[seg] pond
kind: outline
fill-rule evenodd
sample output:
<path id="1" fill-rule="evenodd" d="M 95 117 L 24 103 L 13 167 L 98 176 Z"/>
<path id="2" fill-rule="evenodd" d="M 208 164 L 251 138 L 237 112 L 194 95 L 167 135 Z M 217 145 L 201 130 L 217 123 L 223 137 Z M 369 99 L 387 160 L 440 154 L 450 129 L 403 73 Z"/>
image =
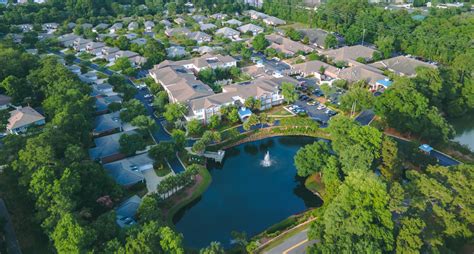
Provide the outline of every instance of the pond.
<path id="1" fill-rule="evenodd" d="M 470 150 L 474 152 L 474 115 L 473 114 L 465 116 L 465 117 L 452 120 L 451 123 L 453 126 L 456 132 L 456 137 L 455 135 L 454 140 L 459 142 L 459 143 L 467 146 L 471 149 Z"/>
<path id="2" fill-rule="evenodd" d="M 202 196 L 179 212 L 174 219 L 177 231 L 183 233 L 185 245 L 192 248 L 203 248 L 213 241 L 218 241 L 225 247 L 229 247 L 231 243 L 231 231 L 246 232 L 249 238 L 263 231 L 272 225 L 292 215 L 300 213 L 310 208 L 322 205 L 322 201 L 316 196 L 304 187 L 304 179 L 297 176 L 293 158 L 300 147 L 315 142 L 317 139 L 306 137 L 274 137 L 237 146 L 226 150 L 226 156 L 223 164 L 213 164 L 209 166 L 213 182 Z M 267 167 L 262 162 L 268 150 L 271 165 Z"/>

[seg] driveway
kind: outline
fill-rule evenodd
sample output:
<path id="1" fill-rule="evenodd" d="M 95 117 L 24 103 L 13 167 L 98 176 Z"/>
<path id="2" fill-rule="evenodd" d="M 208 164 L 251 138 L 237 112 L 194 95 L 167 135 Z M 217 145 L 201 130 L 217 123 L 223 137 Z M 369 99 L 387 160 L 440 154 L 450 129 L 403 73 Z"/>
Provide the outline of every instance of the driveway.
<path id="1" fill-rule="evenodd" d="M 156 173 L 154 169 L 150 169 L 148 170 L 142 171 L 142 173 L 144 176 L 146 181 L 146 185 L 148 192 L 148 194 L 156 192 L 157 188 L 157 185 L 167 176 L 163 177 L 159 177 Z"/>

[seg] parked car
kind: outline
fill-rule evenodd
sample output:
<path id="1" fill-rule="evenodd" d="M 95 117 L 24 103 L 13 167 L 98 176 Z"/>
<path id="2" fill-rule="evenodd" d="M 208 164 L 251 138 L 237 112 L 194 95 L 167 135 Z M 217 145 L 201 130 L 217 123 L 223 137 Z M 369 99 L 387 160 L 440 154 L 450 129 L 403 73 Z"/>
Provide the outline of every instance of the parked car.
<path id="1" fill-rule="evenodd" d="M 148 94 L 144 95 L 145 100 L 146 99 L 151 98 L 154 96 L 150 94 Z"/>
<path id="2" fill-rule="evenodd" d="M 324 104 L 320 104 L 317 108 L 318 110 L 322 110 L 326 109 L 326 106 Z"/>

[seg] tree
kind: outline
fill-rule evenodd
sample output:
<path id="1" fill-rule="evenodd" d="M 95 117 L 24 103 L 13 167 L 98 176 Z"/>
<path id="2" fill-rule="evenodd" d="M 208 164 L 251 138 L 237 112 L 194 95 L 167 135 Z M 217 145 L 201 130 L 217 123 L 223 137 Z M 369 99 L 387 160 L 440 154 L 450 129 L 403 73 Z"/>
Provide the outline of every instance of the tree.
<path id="1" fill-rule="evenodd" d="M 244 130 L 248 131 L 249 129 L 250 131 L 251 127 L 257 125 L 259 121 L 258 116 L 254 114 L 252 114 L 252 116 L 251 114 L 249 118 L 248 116 L 248 119 L 244 122 L 243 126 Z"/>
<path id="2" fill-rule="evenodd" d="M 120 152 L 124 154 L 129 156 L 134 154 L 138 151 L 145 149 L 146 145 L 144 140 L 141 134 L 130 134 L 132 135 L 126 134 L 122 134 L 124 135 L 121 135 L 119 140 L 120 148 Z"/>
<path id="3" fill-rule="evenodd" d="M 167 227 L 164 227 L 160 228 L 159 233 L 161 238 L 160 243 L 161 247 L 165 253 L 176 254 L 184 254 L 184 250 L 182 240 L 183 242 L 183 236 L 180 234 L 175 233 L 171 228 Z"/>
<path id="4" fill-rule="evenodd" d="M 216 129 L 220 124 L 221 119 L 220 119 L 219 115 L 212 115 L 209 119 L 208 125 L 210 129 Z"/>
<path id="5" fill-rule="evenodd" d="M 166 104 L 168 103 L 168 96 L 166 92 L 164 91 L 159 91 L 156 95 L 153 102 L 153 107 L 159 112 L 164 112 Z"/>
<path id="6" fill-rule="evenodd" d="M 149 154 L 152 159 L 156 162 L 160 164 L 164 164 L 166 160 L 166 159 L 171 158 L 174 154 L 174 150 L 175 144 L 170 142 L 160 142 L 155 146 L 154 146 L 149 150 Z"/>
<path id="7" fill-rule="evenodd" d="M 328 98 L 333 90 L 328 84 L 325 83 L 321 85 L 320 88 L 323 93 L 326 99 L 327 98 Z"/>
<path id="8" fill-rule="evenodd" d="M 391 212 L 393 212 L 397 214 L 401 214 L 407 210 L 407 208 L 405 204 L 404 203 L 406 198 L 406 194 L 402 186 L 397 182 L 393 182 L 390 188 L 390 193 L 389 191 L 390 197 L 389 208 Z"/>
<path id="9" fill-rule="evenodd" d="M 123 108 L 125 109 L 120 112 L 120 117 L 123 122 L 130 122 L 138 116 L 142 115 L 146 115 L 146 110 L 142 103 L 135 99 L 133 99 L 124 103 L 123 104 Z"/>
<path id="10" fill-rule="evenodd" d="M 429 106 L 428 99 L 416 90 L 409 79 L 403 78 L 397 78 L 394 82 L 391 88 L 386 90 L 382 95 L 377 97 L 375 101 L 375 112 L 390 126 L 402 132 L 409 132 L 419 134 L 421 138 L 425 138 L 434 142 L 444 142 L 450 139 L 453 133 L 453 129 L 440 114 L 437 108 Z"/>
<path id="11" fill-rule="evenodd" d="M 10 112 L 9 114 L 8 110 L 0 110 L 0 132 L 5 132 L 8 121 L 10 117 Z"/>
<path id="12" fill-rule="evenodd" d="M 224 249 L 219 242 L 211 242 L 209 246 L 203 249 L 201 249 L 199 253 L 202 254 L 225 254 L 225 250 Z"/>
<path id="13" fill-rule="evenodd" d="M 203 131 L 203 127 L 202 123 L 198 120 L 196 119 L 192 119 L 194 120 L 188 121 L 186 128 L 188 136 L 199 136 Z"/>
<path id="14" fill-rule="evenodd" d="M 26 98 L 32 96 L 34 91 L 30 84 L 23 79 L 18 78 L 15 76 L 8 76 L 0 83 L 0 87 L 3 88 L 8 96 L 12 97 L 12 103 L 17 104 L 23 103 L 25 99 Z"/>
<path id="15" fill-rule="evenodd" d="M 331 201 L 324 210 L 322 215 L 311 228 L 309 234 L 310 239 L 317 239 L 321 241 L 312 248 L 312 252 L 329 253 L 347 253 L 352 252 L 363 253 L 368 251 L 373 253 L 384 252 L 389 252 L 393 250 L 394 241 L 393 232 L 394 226 L 388 206 L 389 197 L 385 189 L 385 185 L 372 173 L 364 172 L 356 170 L 350 173 L 340 187 L 338 195 Z"/>
<path id="16" fill-rule="evenodd" d="M 338 46 L 338 41 L 336 37 L 332 34 L 331 33 L 327 35 L 324 42 L 324 48 L 327 49 L 333 48 L 337 46 Z"/>
<path id="17" fill-rule="evenodd" d="M 231 236 L 235 242 L 240 248 L 241 249 L 241 253 L 247 253 L 246 249 L 247 243 L 248 245 L 247 234 L 244 232 L 232 231 L 231 234 Z"/>
<path id="18" fill-rule="evenodd" d="M 143 115 L 139 115 L 135 117 L 131 122 L 132 125 L 137 127 L 143 130 L 152 130 L 156 127 L 155 122 L 151 117 Z"/>
<path id="19" fill-rule="evenodd" d="M 94 232 L 90 229 L 82 227 L 70 213 L 65 213 L 67 214 L 63 214 L 52 234 L 52 238 L 56 249 L 59 253 L 80 253 L 86 251 L 88 246 L 91 244 L 94 239 Z"/>
<path id="20" fill-rule="evenodd" d="M 261 33 L 254 37 L 253 41 L 252 42 L 253 49 L 258 52 L 263 52 L 270 44 L 266 38 L 265 38 L 264 34 Z"/>
<path id="21" fill-rule="evenodd" d="M 383 176 L 388 180 L 393 180 L 398 179 L 401 175 L 401 167 L 400 162 L 398 156 L 398 150 L 397 143 L 393 139 L 388 136 L 384 136 L 382 142 L 381 153 L 382 163 L 380 168 Z"/>
<path id="22" fill-rule="evenodd" d="M 421 237 L 422 232 L 426 225 L 421 219 L 417 218 L 412 218 L 408 217 L 401 220 L 401 228 L 398 234 L 396 241 L 396 253 L 420 253 L 423 245 L 423 241 Z"/>
<path id="23" fill-rule="evenodd" d="M 395 40 L 394 37 L 390 36 L 379 36 L 379 37 L 375 42 L 379 51 L 382 53 L 383 58 L 389 58 L 392 54 L 395 49 L 394 42 L 395 44 Z"/>
<path id="24" fill-rule="evenodd" d="M 67 65 L 71 65 L 75 62 L 73 61 L 77 58 L 73 55 L 75 54 L 66 54 L 64 57 L 64 59 Z"/>
<path id="25" fill-rule="evenodd" d="M 291 27 L 287 29 L 286 28 L 285 35 L 285 36 L 290 38 L 291 40 L 296 41 L 300 41 L 302 36 L 302 34 L 300 32 L 296 30 L 292 27 Z"/>
<path id="26" fill-rule="evenodd" d="M 111 69 L 117 71 L 121 71 L 121 73 L 122 73 L 129 76 L 133 76 L 135 72 L 135 70 L 130 60 L 126 57 L 121 57 L 117 59 Z"/>
<path id="27" fill-rule="evenodd" d="M 358 111 L 366 109 L 369 109 L 373 107 L 374 99 L 374 97 L 372 93 L 367 89 L 363 87 L 357 86 L 353 86 L 347 92 L 342 95 L 340 103 L 341 108 L 347 111 L 351 110 L 353 108 L 354 102 L 356 106 L 354 110 Z"/>
<path id="28" fill-rule="evenodd" d="M 179 103 L 173 103 L 165 105 L 165 109 L 166 110 L 163 114 L 163 115 L 168 122 L 172 123 L 176 121 L 178 119 L 183 117 L 186 112 L 186 107 L 183 105 Z"/>
<path id="29" fill-rule="evenodd" d="M 245 60 L 249 60 L 251 58 L 252 52 L 249 48 L 245 47 L 242 48 L 240 53 L 243 59 Z"/>
<path id="30" fill-rule="evenodd" d="M 294 162 L 297 169 L 297 172 L 299 176 L 305 177 L 317 172 L 321 172 L 322 168 L 324 168 L 330 156 L 330 151 L 329 146 L 326 142 L 322 141 L 318 141 L 313 143 L 314 144 L 307 145 L 300 149 L 298 151 L 294 158 Z"/>
<path id="31" fill-rule="evenodd" d="M 171 136 L 177 150 L 179 150 L 183 149 L 186 143 L 186 135 L 184 131 L 177 129 L 176 129 L 172 131 Z"/>
<path id="32" fill-rule="evenodd" d="M 424 221 L 426 225 L 423 230 L 423 242 L 426 246 L 429 252 L 436 252 L 459 246 L 449 243 L 465 239 L 472 237 L 473 233 L 472 229 L 473 224 L 471 215 L 474 214 L 471 197 L 474 186 L 474 165 L 461 164 L 459 165 L 450 167 L 436 166 L 428 166 L 426 172 L 420 173 L 412 170 L 407 172 L 407 177 L 409 181 L 407 188 L 409 197 L 411 197 L 410 209 L 416 216 Z"/>
<path id="33" fill-rule="evenodd" d="M 282 90 L 282 94 L 284 98 L 287 103 L 292 103 L 298 100 L 298 93 L 296 92 L 296 88 L 294 84 L 287 82 L 283 82 L 281 85 Z"/>
<path id="34" fill-rule="evenodd" d="M 160 210 L 161 210 L 159 206 L 160 198 L 158 195 L 148 195 L 143 198 L 141 203 L 137 211 L 138 217 L 141 223 L 145 223 L 150 221 L 154 221 L 158 222 L 161 218 L 162 215 Z"/>

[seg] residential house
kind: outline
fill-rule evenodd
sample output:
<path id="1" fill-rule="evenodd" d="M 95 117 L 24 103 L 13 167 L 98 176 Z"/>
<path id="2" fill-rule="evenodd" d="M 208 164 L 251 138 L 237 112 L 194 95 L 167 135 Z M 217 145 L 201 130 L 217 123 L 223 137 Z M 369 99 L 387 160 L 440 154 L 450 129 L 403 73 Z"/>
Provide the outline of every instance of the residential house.
<path id="1" fill-rule="evenodd" d="M 54 31 L 58 29 L 59 25 L 58 23 L 44 23 L 42 26 L 42 28 L 43 30 L 51 32 Z"/>
<path id="2" fill-rule="evenodd" d="M 76 27 L 76 23 L 72 22 L 70 22 L 67 24 L 67 28 L 70 29 L 74 29 Z"/>
<path id="3" fill-rule="evenodd" d="M 97 116 L 94 121 L 94 125 L 93 134 L 96 137 L 104 136 L 110 134 L 117 132 L 119 132 L 123 130 L 123 126 L 122 122 L 120 118 L 120 111 L 119 111 L 111 113 Z"/>
<path id="4" fill-rule="evenodd" d="M 330 34 L 326 31 L 321 29 L 302 29 L 298 30 L 303 36 L 308 38 L 310 44 L 311 44 L 322 49 L 325 49 L 325 45 L 326 37 Z M 341 39 L 340 42 L 342 42 Z"/>
<path id="5" fill-rule="evenodd" d="M 272 34 L 270 35 L 266 35 L 265 38 L 271 43 L 270 47 L 289 56 L 292 56 L 299 52 L 309 53 L 313 51 L 314 51 L 314 49 L 300 42 L 297 42 L 277 34 Z"/>
<path id="6" fill-rule="evenodd" d="M 112 25 L 109 29 L 109 33 L 114 34 L 119 30 L 121 30 L 123 27 L 123 23 L 116 23 Z"/>
<path id="7" fill-rule="evenodd" d="M 212 37 L 206 33 L 198 31 L 199 32 L 193 32 L 189 33 L 185 36 L 189 37 L 187 38 L 195 41 L 199 44 L 206 43 L 206 42 L 210 42 L 212 41 Z"/>
<path id="8" fill-rule="evenodd" d="M 358 64 L 347 68 L 341 69 L 338 74 L 337 78 L 346 80 L 351 83 L 363 80 L 372 86 L 376 85 L 377 81 L 382 80 L 388 79 L 388 77 L 384 75 L 382 71 L 376 68 L 366 65 L 362 64 Z"/>
<path id="9" fill-rule="evenodd" d="M 33 25 L 31 24 L 21 24 L 17 26 L 20 30 L 21 29 L 23 33 L 29 32 L 33 30 Z"/>
<path id="10" fill-rule="evenodd" d="M 137 222 L 135 221 L 135 217 L 142 201 L 140 197 L 136 195 L 135 195 L 121 203 L 115 210 L 116 218 L 116 222 L 119 226 L 119 227 L 123 228 L 135 225 Z"/>
<path id="11" fill-rule="evenodd" d="M 359 45 L 355 45 L 353 46 L 346 46 L 336 49 L 326 51 L 322 53 L 330 59 L 335 62 L 339 61 L 343 61 L 351 65 L 357 65 L 356 60 L 360 58 L 364 59 L 365 61 L 369 61 L 372 59 L 373 55 L 376 50 L 365 46 Z"/>
<path id="12" fill-rule="evenodd" d="M 177 58 L 185 56 L 187 53 L 185 48 L 181 46 L 172 46 L 168 48 L 166 48 L 167 56 L 169 58 Z"/>
<path id="13" fill-rule="evenodd" d="M 99 57 L 106 59 L 113 58 L 118 51 L 120 51 L 120 49 L 115 47 L 109 47 L 105 46 L 107 47 L 103 47 L 100 54 L 96 55 Z"/>
<path id="14" fill-rule="evenodd" d="M 8 109 L 8 108 L 11 104 L 12 98 L 8 96 L 1 94 L 0 95 L 0 110 L 4 110 Z"/>
<path id="15" fill-rule="evenodd" d="M 95 113 L 98 115 L 103 114 L 108 112 L 108 106 L 113 103 L 117 103 L 121 104 L 123 101 L 123 100 L 120 96 L 116 95 L 112 96 L 100 96 L 96 97 L 95 106 Z"/>
<path id="16" fill-rule="evenodd" d="M 113 89 L 114 87 L 108 83 L 104 83 L 100 84 L 96 84 L 92 85 L 92 91 L 90 95 L 93 97 L 102 96 L 113 96 L 118 94 L 116 93 L 115 93 Z"/>
<path id="17" fill-rule="evenodd" d="M 102 53 L 102 49 L 106 46 L 106 44 L 101 42 L 90 42 L 85 45 L 85 51 L 88 53 L 96 56 L 101 54 Z"/>
<path id="18" fill-rule="evenodd" d="M 197 52 L 202 55 L 207 54 L 214 53 L 223 50 L 223 48 L 221 47 L 216 47 L 204 46 L 200 46 L 202 47 L 195 48 L 194 47 L 193 52 Z"/>
<path id="19" fill-rule="evenodd" d="M 134 22 L 130 22 L 128 25 L 128 29 L 129 31 L 133 31 L 139 28 L 139 26 L 138 22 L 132 21 Z"/>
<path id="20" fill-rule="evenodd" d="M 132 40 L 137 38 L 139 36 L 135 33 L 128 33 L 124 36 L 129 40 Z"/>
<path id="21" fill-rule="evenodd" d="M 136 44 L 142 46 L 146 44 L 147 43 L 147 39 L 143 38 L 139 38 L 135 39 L 129 42 L 132 44 Z"/>
<path id="22" fill-rule="evenodd" d="M 202 24 L 207 18 L 205 16 L 201 15 L 194 15 L 192 16 L 193 20 L 194 20 L 198 23 Z"/>
<path id="23" fill-rule="evenodd" d="M 306 77 L 307 76 L 313 76 L 319 79 L 320 80 L 324 80 L 328 78 L 337 78 L 337 76 L 340 70 L 337 68 L 331 65 L 325 63 L 318 60 L 313 60 L 315 61 L 310 61 L 298 64 L 295 64 L 291 66 L 291 70 L 289 70 L 289 74 L 299 74 Z M 323 74 L 322 70 L 324 70 Z"/>
<path id="24" fill-rule="evenodd" d="M 231 19 L 227 21 L 222 22 L 224 23 L 223 24 L 231 25 L 234 26 L 234 25 L 237 26 L 241 26 L 243 23 L 240 21 L 236 19 Z"/>
<path id="25" fill-rule="evenodd" d="M 370 66 L 380 69 L 385 69 L 395 73 L 396 74 L 401 76 L 405 76 L 412 77 L 416 76 L 416 72 L 417 68 L 425 67 L 426 68 L 437 68 L 437 66 L 409 57 L 405 56 L 399 56 L 387 59 L 370 64 Z"/>
<path id="26" fill-rule="evenodd" d="M 247 13 L 248 16 L 250 16 L 250 18 L 255 20 L 259 19 L 263 19 L 268 17 L 268 15 L 264 14 L 264 13 L 252 10 L 249 10 Z"/>
<path id="27" fill-rule="evenodd" d="M 85 23 L 81 25 L 81 26 L 83 30 L 92 29 L 93 27 L 93 25 L 89 23 Z"/>
<path id="28" fill-rule="evenodd" d="M 227 18 L 229 16 L 226 14 L 220 13 L 216 13 L 209 16 L 213 19 L 219 20 L 223 20 Z"/>
<path id="29" fill-rule="evenodd" d="M 201 31 L 205 31 L 212 30 L 217 28 L 217 26 L 211 23 L 207 23 L 209 24 L 200 24 L 200 29 Z"/>
<path id="30" fill-rule="evenodd" d="M 160 25 L 161 24 L 165 26 L 165 28 L 170 28 L 172 27 L 172 23 L 166 19 L 164 19 L 160 21 Z"/>
<path id="31" fill-rule="evenodd" d="M 283 82 L 287 82 L 296 83 L 297 81 L 289 77 L 275 78 L 261 77 L 251 81 L 233 84 L 223 87 L 222 93 L 212 95 L 195 99 L 189 102 L 189 111 L 186 117 L 187 121 L 195 119 L 199 120 L 205 123 L 209 121 L 210 117 L 214 115 L 220 115 L 220 109 L 225 106 L 233 105 L 237 107 L 240 107 L 244 105 L 246 99 L 252 97 L 261 101 L 261 110 L 265 110 L 280 104 L 284 101 L 284 97 L 280 92 L 280 87 Z"/>
<path id="32" fill-rule="evenodd" d="M 222 35 L 223 37 L 228 38 L 232 40 L 238 40 L 241 33 L 231 28 L 227 27 L 223 27 L 223 28 L 217 30 L 215 33 L 216 34 Z"/>
<path id="33" fill-rule="evenodd" d="M 18 134 L 26 132 L 29 127 L 34 126 L 39 126 L 45 124 L 45 117 L 32 108 L 28 106 L 26 107 L 21 107 L 14 110 L 10 112 L 10 118 L 8 119 L 8 123 L 6 127 L 7 132 L 14 134 Z"/>
<path id="34" fill-rule="evenodd" d="M 80 37 L 75 40 L 73 45 L 73 49 L 78 52 L 82 52 L 86 51 L 86 47 L 88 44 L 93 42 L 92 40 L 81 38 L 83 37 Z"/>
<path id="35" fill-rule="evenodd" d="M 74 42 L 79 38 L 81 37 L 74 34 L 70 33 L 72 34 L 67 34 L 59 36 L 58 38 L 58 42 L 65 47 L 72 47 L 74 46 Z"/>
<path id="36" fill-rule="evenodd" d="M 97 138 L 94 139 L 95 147 L 90 149 L 89 150 L 89 155 L 92 159 L 100 162 L 104 164 L 116 161 L 125 158 L 126 156 L 120 152 L 120 145 L 119 140 L 122 135 L 128 135 L 139 134 L 134 130 L 128 130 L 130 131 L 121 132 L 110 135 Z"/>
<path id="37" fill-rule="evenodd" d="M 147 153 L 136 155 L 137 156 L 130 157 L 114 162 L 103 165 L 105 170 L 110 177 L 114 179 L 116 183 L 122 186 L 126 187 L 130 187 L 138 183 L 144 182 L 145 178 L 141 171 L 153 170 L 153 165 L 154 161 L 149 157 Z"/>
<path id="38" fill-rule="evenodd" d="M 264 32 L 264 28 L 261 27 L 250 23 L 251 24 L 248 24 L 238 27 L 238 30 L 242 33 L 246 34 L 246 33 L 250 32 L 255 36 L 260 33 Z"/>
<path id="39" fill-rule="evenodd" d="M 269 17 L 263 18 L 263 22 L 268 25 L 274 26 L 285 25 L 286 23 L 287 22 L 283 20 L 272 16 L 267 16 Z"/>
<path id="40" fill-rule="evenodd" d="M 154 27 L 155 27 L 155 23 L 152 21 L 146 21 L 144 22 L 145 32 L 151 33 L 149 32 L 152 32 Z"/>
<path id="41" fill-rule="evenodd" d="M 185 25 L 186 22 L 183 18 L 179 17 L 177 18 L 176 18 L 173 20 L 176 24 L 181 26 Z"/>
<path id="42" fill-rule="evenodd" d="M 184 27 L 180 27 L 178 28 L 173 28 L 167 29 L 165 30 L 165 34 L 169 37 L 184 36 L 190 33 L 191 32 L 188 28 Z"/>
<path id="43" fill-rule="evenodd" d="M 79 75 L 80 80 L 86 83 L 91 84 L 96 84 L 98 77 L 96 71 L 92 71 L 82 74 Z"/>
<path id="44" fill-rule="evenodd" d="M 164 88 L 168 95 L 170 102 L 174 103 L 178 102 L 185 103 L 190 100 L 214 94 L 212 89 L 201 81 L 197 79 L 193 72 L 179 65 L 168 65 L 163 67 L 158 65 L 151 70 L 149 72 L 152 78 Z"/>
<path id="45" fill-rule="evenodd" d="M 109 26 L 109 25 L 105 23 L 101 23 L 99 24 L 92 29 L 93 32 L 98 33 L 99 33 L 106 30 Z"/>
<path id="46" fill-rule="evenodd" d="M 7 5 L 8 4 L 8 0 L 0 0 L 0 4 L 5 5 Z"/>

